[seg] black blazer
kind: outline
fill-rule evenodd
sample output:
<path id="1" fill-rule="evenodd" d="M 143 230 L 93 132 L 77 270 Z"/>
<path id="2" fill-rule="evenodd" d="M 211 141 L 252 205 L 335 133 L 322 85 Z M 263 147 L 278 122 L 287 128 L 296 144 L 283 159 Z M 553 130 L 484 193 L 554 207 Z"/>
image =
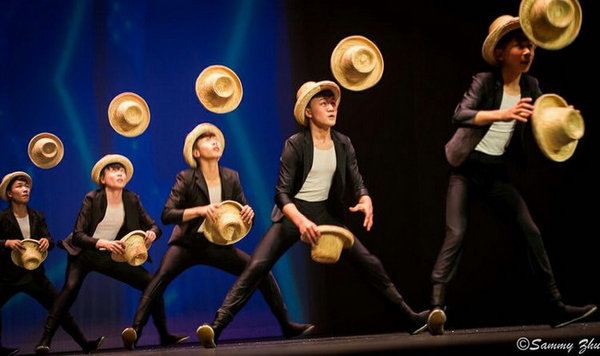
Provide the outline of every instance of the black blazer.
<path id="1" fill-rule="evenodd" d="M 209 194 L 207 184 L 200 169 L 190 169 L 179 172 L 176 177 L 176 181 L 165 204 L 161 217 L 163 224 L 177 224 L 174 229 L 168 244 L 180 244 L 184 245 L 192 242 L 199 238 L 196 234 L 198 229 L 204 220 L 202 216 L 183 223 L 183 213 L 185 209 L 200 206 L 204 206 L 210 204 Z M 219 172 L 221 183 L 221 190 L 222 200 L 233 200 L 238 202 L 243 205 L 247 205 L 247 201 L 244 195 L 240 181 L 238 172 L 234 170 L 224 167 L 219 167 Z"/>
<path id="2" fill-rule="evenodd" d="M 446 158 L 452 167 L 459 167 L 466 159 L 485 135 L 491 125 L 478 126 L 473 123 L 478 110 L 495 110 L 500 108 L 503 94 L 503 83 L 501 74 L 497 72 L 483 72 L 475 75 L 468 90 L 464 95 L 462 100 L 458 105 L 452 119 L 453 124 L 458 128 L 445 147 Z M 530 97 L 535 101 L 542 94 L 537 79 L 531 76 L 523 74 L 520 80 L 521 98 Z M 525 130 L 525 124 L 518 121 L 507 151 L 509 155 L 522 148 L 522 142 Z"/>
<path id="3" fill-rule="evenodd" d="M 102 221 L 105 215 L 107 207 L 107 199 L 104 187 L 86 194 L 78 215 L 74 228 L 72 236 L 72 244 L 78 247 L 89 250 L 95 250 L 97 239 L 92 237 L 98 224 Z M 122 194 L 122 198 L 125 212 L 124 222 L 116 238 L 118 240 L 128 233 L 134 230 L 153 230 L 158 238 L 162 235 L 162 231 L 155 222 L 144 209 L 139 199 L 138 195 L 128 190 L 124 189 Z"/>
<path id="4" fill-rule="evenodd" d="M 17 221 L 10 207 L 0 212 L 0 281 L 9 283 L 21 281 L 32 273 L 39 273 L 44 274 L 44 269 L 43 264 L 34 271 L 29 271 L 19 267 L 14 264 L 11 259 L 11 249 L 5 246 L 5 241 L 9 239 L 17 239 L 24 240 L 23 236 Z M 28 207 L 29 220 L 30 224 L 30 238 L 37 240 L 46 237 L 49 241 L 49 250 L 53 249 L 55 244 L 49 233 L 44 216 L 39 212 Z"/>
<path id="5" fill-rule="evenodd" d="M 281 156 L 278 182 L 276 186 L 275 205 L 271 216 L 274 222 L 281 220 L 283 206 L 291 202 L 293 198 L 300 190 L 312 167 L 313 161 L 314 146 L 310 129 L 306 129 L 290 137 L 286 142 Z M 334 143 L 336 158 L 336 169 L 327 201 L 328 207 L 334 216 L 343 221 L 343 198 L 348 188 L 356 200 L 368 193 L 358 168 L 355 151 L 349 137 L 331 129 L 331 136 Z"/>

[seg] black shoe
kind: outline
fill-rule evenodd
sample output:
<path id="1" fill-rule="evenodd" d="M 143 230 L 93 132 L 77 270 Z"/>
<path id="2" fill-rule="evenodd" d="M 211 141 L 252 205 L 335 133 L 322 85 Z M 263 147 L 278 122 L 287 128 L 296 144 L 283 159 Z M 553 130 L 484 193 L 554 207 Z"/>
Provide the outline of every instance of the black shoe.
<path id="1" fill-rule="evenodd" d="M 427 330 L 427 325 L 428 317 L 430 313 L 430 310 L 426 310 L 419 313 L 416 313 L 412 319 L 414 326 L 418 328 L 412 332 L 413 335 L 418 334 L 426 330 Z"/>
<path id="2" fill-rule="evenodd" d="M 208 325 L 204 324 L 204 325 L 198 327 L 196 331 L 197 336 L 201 344 L 206 348 L 216 348 L 215 339 L 215 333 L 212 327 Z"/>
<path id="3" fill-rule="evenodd" d="M 162 346 L 169 346 L 181 343 L 189 339 L 189 336 L 185 335 L 180 335 L 168 334 L 167 336 L 163 337 L 161 337 L 160 344 Z"/>
<path id="4" fill-rule="evenodd" d="M 0 356 L 12 356 L 17 354 L 18 352 L 19 354 L 19 349 L 15 348 L 12 348 L 0 347 Z"/>
<path id="5" fill-rule="evenodd" d="M 551 320 L 550 325 L 556 328 L 560 328 L 587 317 L 596 311 L 597 307 L 591 304 L 582 307 L 578 307 L 564 304 L 561 301 L 554 309 L 551 313 Z"/>
<path id="6" fill-rule="evenodd" d="M 50 352 L 50 347 L 49 345 L 45 345 L 39 344 L 41 345 L 37 345 L 35 349 L 35 354 L 40 355 L 44 355 Z"/>
<path id="7" fill-rule="evenodd" d="M 444 333 L 444 325 L 446 321 L 446 316 L 443 310 L 439 308 L 435 308 L 429 315 L 427 321 L 427 328 L 432 335 L 440 335 Z"/>
<path id="8" fill-rule="evenodd" d="M 292 322 L 288 322 L 284 329 L 282 326 L 283 335 L 287 338 L 291 338 L 309 335 L 313 331 L 315 327 L 313 324 L 304 324 Z"/>
<path id="9" fill-rule="evenodd" d="M 86 342 L 86 345 L 82 349 L 85 354 L 88 354 L 97 351 L 103 342 L 105 338 L 103 335 L 95 340 Z"/>
<path id="10" fill-rule="evenodd" d="M 130 350 L 134 350 L 137 343 L 138 335 L 137 336 L 137 331 L 133 328 L 130 327 L 123 330 L 121 335 L 123 343 L 123 347 L 126 349 Z"/>

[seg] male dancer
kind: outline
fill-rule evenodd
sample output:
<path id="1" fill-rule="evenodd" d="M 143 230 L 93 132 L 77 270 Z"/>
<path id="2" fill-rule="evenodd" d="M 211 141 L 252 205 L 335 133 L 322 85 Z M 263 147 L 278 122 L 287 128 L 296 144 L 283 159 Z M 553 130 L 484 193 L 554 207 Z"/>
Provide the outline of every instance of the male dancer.
<path id="1" fill-rule="evenodd" d="M 527 74 L 534 58 L 535 47 L 522 31 L 517 17 L 505 15 L 496 19 L 491 26 L 482 51 L 484 58 L 496 70 L 475 75 L 470 87 L 457 107 L 452 121 L 459 127 L 446 146 L 446 156 L 452 168 L 450 176 L 446 207 L 446 235 L 431 275 L 433 285 L 432 300 L 432 311 L 428 318 L 428 329 L 433 334 L 443 334 L 446 320 L 445 309 L 445 288 L 456 272 L 467 224 L 469 202 L 476 195 L 500 212 L 502 216 L 526 241 L 533 269 L 543 286 L 549 308 L 550 325 L 560 327 L 590 315 L 597 309 L 595 305 L 576 307 L 563 304 L 543 243 L 539 229 L 533 221 L 524 200 L 508 179 L 505 163 L 506 159 L 522 148 L 519 142 L 524 132 L 524 127 L 532 113 L 533 103 L 541 94 L 537 80 Z"/>
<path id="2" fill-rule="evenodd" d="M 357 201 L 356 205 L 348 209 L 352 212 L 361 212 L 365 215 L 363 225 L 368 232 L 373 224 L 373 205 L 359 172 L 354 149 L 348 137 L 332 129 L 336 122 L 340 93 L 338 85 L 331 81 L 311 82 L 305 82 L 298 91 L 294 114 L 298 123 L 307 128 L 287 139 L 282 155 L 275 199 L 278 209 L 274 212 L 272 224 L 255 250 L 247 267 L 231 288 L 211 325 L 201 325 L 196 333 L 204 347 L 216 347 L 215 342 L 222 331 L 246 302 L 276 262 L 301 236 L 312 245 L 317 244 L 320 234 L 317 225 L 328 224 L 343 226 L 343 194 L 350 189 Z M 428 311 L 416 313 L 406 304 L 387 274 L 378 258 L 371 254 L 359 240 L 355 239 L 354 245 L 344 253 L 364 272 L 369 283 L 418 327 L 425 323 Z"/>

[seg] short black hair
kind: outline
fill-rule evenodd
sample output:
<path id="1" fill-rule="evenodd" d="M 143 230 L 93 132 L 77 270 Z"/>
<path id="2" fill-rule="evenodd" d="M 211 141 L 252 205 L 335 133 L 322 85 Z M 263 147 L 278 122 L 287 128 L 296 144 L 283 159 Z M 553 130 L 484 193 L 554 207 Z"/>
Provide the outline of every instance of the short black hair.
<path id="1" fill-rule="evenodd" d="M 13 185 L 18 181 L 20 181 L 30 184 L 30 183 L 26 176 L 22 175 L 18 175 L 20 176 L 13 177 L 7 186 L 6 191 L 5 193 L 11 190 Z"/>
<path id="2" fill-rule="evenodd" d="M 213 132 L 211 131 L 207 131 L 198 136 L 194 142 L 193 149 L 195 149 L 197 145 L 198 141 L 204 138 L 210 137 L 214 137 L 218 136 Z"/>
<path id="3" fill-rule="evenodd" d="M 517 28 L 517 29 L 512 30 L 507 33 L 499 39 L 495 47 L 495 49 L 504 49 L 505 47 L 511 40 L 516 39 L 519 43 L 525 41 L 530 41 L 530 40 L 525 34 L 521 28 Z"/>
<path id="4" fill-rule="evenodd" d="M 100 177 L 101 179 L 104 175 L 106 169 L 115 170 L 121 169 L 122 168 L 127 174 L 127 171 L 124 165 L 120 163 L 116 162 L 106 165 L 101 171 L 100 173 Z"/>
<path id="5" fill-rule="evenodd" d="M 311 99 L 311 100 L 316 98 L 327 97 L 325 98 L 331 97 L 335 97 L 335 96 L 332 90 L 328 89 L 325 89 L 315 94 Z"/>

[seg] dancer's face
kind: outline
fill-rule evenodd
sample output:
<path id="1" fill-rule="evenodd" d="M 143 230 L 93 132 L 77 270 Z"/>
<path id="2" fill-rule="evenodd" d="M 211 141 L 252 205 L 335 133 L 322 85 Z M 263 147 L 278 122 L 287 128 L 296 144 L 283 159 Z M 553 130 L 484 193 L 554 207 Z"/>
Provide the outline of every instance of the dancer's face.
<path id="1" fill-rule="evenodd" d="M 199 138 L 196 143 L 193 154 L 196 159 L 200 158 L 205 160 L 218 159 L 222 156 L 222 148 L 220 143 L 216 135 L 206 135 L 206 136 Z"/>
<path id="2" fill-rule="evenodd" d="M 11 202 L 18 204 L 27 204 L 30 199 L 30 185 L 25 181 L 20 179 L 16 179 L 12 184 L 10 188 L 8 189 L 7 194 Z"/>
<path id="3" fill-rule="evenodd" d="M 127 175 L 126 171 L 124 167 L 120 166 L 114 167 L 110 166 L 105 168 L 102 175 L 100 180 L 102 184 L 106 187 L 113 189 L 123 189 L 126 184 Z"/>
<path id="4" fill-rule="evenodd" d="M 338 107 L 334 96 L 324 96 L 320 97 L 314 97 L 308 104 L 304 115 L 315 125 L 322 128 L 333 127 L 336 123 Z"/>
<path id="5" fill-rule="evenodd" d="M 521 73 L 525 73 L 528 72 L 533 61 L 535 53 L 535 45 L 530 40 L 513 38 L 502 48 L 496 48 L 496 55 L 501 65 L 502 69 L 507 69 L 513 71 L 517 71 Z"/>

